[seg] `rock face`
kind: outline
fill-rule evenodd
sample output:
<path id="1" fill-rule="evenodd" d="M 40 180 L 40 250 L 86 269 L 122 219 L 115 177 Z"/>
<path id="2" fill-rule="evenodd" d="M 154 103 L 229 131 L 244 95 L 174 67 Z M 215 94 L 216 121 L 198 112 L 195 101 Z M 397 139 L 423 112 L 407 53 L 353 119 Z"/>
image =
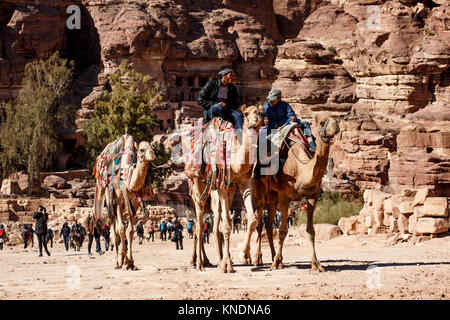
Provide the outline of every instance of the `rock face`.
<path id="1" fill-rule="evenodd" d="M 200 90 L 207 81 L 215 77 L 220 66 L 232 65 L 238 76 L 238 91 L 242 103 L 264 102 L 270 88 L 281 88 L 285 99 L 293 106 L 299 117 L 307 120 L 325 111 L 341 117 L 341 133 L 332 147 L 328 173 L 324 180 L 327 188 L 340 191 L 375 189 L 398 193 L 405 187 L 418 188 L 428 186 L 435 195 L 450 195 L 450 68 L 449 1 L 285 0 L 253 0 L 245 2 L 234 0 L 136 0 L 76 0 L 22 1 L 5 0 L 0 5 L 0 101 L 17 96 L 25 64 L 35 59 L 46 58 L 57 50 L 70 59 L 75 60 L 77 67 L 73 101 L 80 106 L 73 126 L 60 135 L 68 148 L 76 148 L 71 154 L 60 154 L 60 170 L 77 160 L 83 143 L 81 126 L 90 116 L 101 91 L 108 88 L 108 76 L 113 73 L 125 58 L 132 63 L 133 68 L 161 83 L 169 107 L 154 112 L 163 122 L 163 131 L 181 127 L 202 114 L 195 101 Z M 81 8 L 81 30 L 66 29 L 66 8 L 73 3 Z"/>
<path id="2" fill-rule="evenodd" d="M 324 3 L 306 18 L 297 38 L 280 46 L 275 66 L 281 71 L 273 86 L 284 89 L 286 98 L 301 117 L 307 118 L 324 111 L 344 115 L 340 124 L 341 134 L 331 151 L 333 167 L 331 176 L 352 181 L 361 189 L 381 189 L 397 193 L 404 187 L 416 187 L 431 186 L 437 194 L 450 195 L 450 173 L 449 169 L 450 142 L 449 135 L 450 121 L 448 105 L 450 94 L 449 84 L 450 38 L 444 17 L 449 14 L 450 6 L 446 4 L 426 6 L 417 2 L 380 1 L 375 2 L 355 0 Z"/>

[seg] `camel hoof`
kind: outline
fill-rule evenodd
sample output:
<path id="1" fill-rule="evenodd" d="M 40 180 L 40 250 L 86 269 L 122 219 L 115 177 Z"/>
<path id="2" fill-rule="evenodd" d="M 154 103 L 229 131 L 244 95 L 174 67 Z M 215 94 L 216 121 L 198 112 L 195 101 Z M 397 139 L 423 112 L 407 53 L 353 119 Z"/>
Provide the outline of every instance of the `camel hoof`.
<path id="1" fill-rule="evenodd" d="M 275 259 L 271 266 L 269 270 L 271 271 L 275 269 L 283 269 L 284 267 L 282 261 L 282 259 L 280 258 L 276 259 Z"/>
<path id="2" fill-rule="evenodd" d="M 240 257 L 239 255 L 239 260 L 242 264 L 246 264 L 248 265 L 252 264 L 252 261 L 250 257 L 250 254 L 246 252 L 241 252 Z"/>
<path id="3" fill-rule="evenodd" d="M 253 265 L 254 263 L 254 266 L 262 266 L 263 264 L 262 258 L 262 254 L 260 253 L 256 255 L 255 258 Z"/>
<path id="4" fill-rule="evenodd" d="M 116 269 L 120 269 L 123 267 L 118 265 L 117 265 L 113 268 Z"/>
<path id="5" fill-rule="evenodd" d="M 229 257 L 228 259 L 224 259 L 220 262 L 219 266 L 219 270 L 223 271 L 225 273 L 235 273 L 235 271 L 232 265 L 232 261 Z"/>
<path id="6" fill-rule="evenodd" d="M 324 267 L 322 267 L 322 266 L 319 262 L 315 262 L 313 263 L 312 261 L 311 266 L 312 271 L 324 272 L 326 271 Z"/>
<path id="7" fill-rule="evenodd" d="M 197 270 L 200 271 L 205 271 L 204 267 L 204 263 L 202 262 L 198 263 L 197 264 Z"/>

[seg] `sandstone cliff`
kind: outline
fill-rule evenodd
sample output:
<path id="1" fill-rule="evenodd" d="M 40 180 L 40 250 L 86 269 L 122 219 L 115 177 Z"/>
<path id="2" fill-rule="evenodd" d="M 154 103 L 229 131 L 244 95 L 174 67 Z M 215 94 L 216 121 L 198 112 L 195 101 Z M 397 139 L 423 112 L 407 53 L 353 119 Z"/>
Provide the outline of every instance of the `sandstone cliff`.
<path id="1" fill-rule="evenodd" d="M 164 122 L 163 130 L 170 129 L 200 115 L 201 109 L 197 107 L 195 101 L 201 87 L 216 74 L 219 67 L 230 64 L 236 69 L 239 81 L 238 88 L 242 102 L 251 103 L 263 101 L 270 88 L 279 86 L 300 117 L 309 119 L 316 114 L 327 111 L 342 117 L 340 135 L 332 149 L 329 173 L 324 181 L 329 188 L 348 190 L 371 188 L 397 192 L 404 187 L 430 186 L 440 195 L 450 195 L 450 118 L 449 97 L 450 27 L 449 22 L 450 10 L 448 2 L 439 0 L 409 1 L 361 0 L 298 0 L 294 1 L 176 0 L 63 0 L 5 0 L 0 5 L 0 100 L 10 99 L 18 93 L 25 64 L 34 59 L 47 57 L 57 50 L 67 57 L 76 61 L 77 69 L 73 100 L 80 106 L 75 124 L 62 137 L 76 148 L 83 144 L 80 129 L 82 123 L 88 119 L 100 91 L 108 86 L 107 78 L 124 59 L 128 59 L 138 71 L 148 74 L 161 83 L 171 104 L 164 110 L 155 111 Z M 65 25 L 67 5 L 76 4 L 81 8 L 82 30 L 68 30 Z M 62 161 L 61 170 L 65 169 L 66 161 Z"/>

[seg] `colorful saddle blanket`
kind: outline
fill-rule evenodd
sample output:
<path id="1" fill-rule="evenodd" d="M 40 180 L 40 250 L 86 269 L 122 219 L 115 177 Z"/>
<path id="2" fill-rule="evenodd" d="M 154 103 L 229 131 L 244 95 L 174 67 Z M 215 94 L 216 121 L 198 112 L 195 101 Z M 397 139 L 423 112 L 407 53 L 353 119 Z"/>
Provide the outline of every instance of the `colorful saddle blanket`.
<path id="1" fill-rule="evenodd" d="M 129 189 L 130 178 L 137 162 L 137 144 L 134 138 L 130 135 L 126 134 L 118 138 L 113 142 L 107 145 L 96 161 L 96 164 L 92 173 L 96 179 L 96 192 L 94 202 L 94 215 L 95 219 L 102 220 L 102 212 L 103 200 L 106 189 L 110 192 L 107 197 L 108 206 L 108 217 L 111 217 L 112 197 L 114 188 L 113 184 L 113 180 L 116 175 L 120 173 L 120 187 L 121 191 L 125 187 Z M 143 196 L 143 190 L 134 193 L 139 204 L 145 215 L 148 215 L 142 200 Z M 147 174 L 145 187 L 147 186 L 150 174 Z"/>
<path id="2" fill-rule="evenodd" d="M 205 200 L 209 195 L 211 188 L 228 188 L 231 183 L 231 147 L 235 130 L 232 123 L 217 117 L 213 119 L 205 125 L 199 125 L 192 130 L 191 139 L 190 151 L 187 159 L 185 172 L 188 177 L 198 177 L 206 172 L 207 174 L 207 186 L 201 199 Z"/>

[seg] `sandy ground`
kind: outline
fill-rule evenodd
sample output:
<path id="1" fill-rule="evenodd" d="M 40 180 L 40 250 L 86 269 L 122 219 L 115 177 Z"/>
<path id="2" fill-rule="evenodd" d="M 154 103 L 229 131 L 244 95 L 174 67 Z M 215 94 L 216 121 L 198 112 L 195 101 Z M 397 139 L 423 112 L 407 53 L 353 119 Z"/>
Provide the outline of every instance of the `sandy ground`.
<path id="1" fill-rule="evenodd" d="M 368 236 L 344 236 L 328 241 L 317 243 L 316 249 L 318 258 L 326 269 L 325 274 L 310 271 L 310 247 L 306 240 L 298 236 L 297 230 L 291 227 L 284 250 L 285 269 L 269 271 L 270 253 L 267 243 L 263 243 L 264 266 L 260 267 L 239 264 L 237 260 L 238 247 L 243 238 L 243 232 L 232 235 L 232 254 L 235 264 L 236 274 L 225 274 L 212 267 L 200 272 L 190 267 L 189 263 L 194 241 L 185 237 L 184 250 L 175 250 L 174 243 L 161 241 L 156 238 L 154 243 L 145 241 L 143 245 L 134 244 L 135 261 L 140 271 L 115 270 L 113 251 L 100 256 L 95 253 L 93 258 L 88 258 L 86 242 L 80 252 L 66 252 L 60 243 L 51 248 L 52 256 L 37 257 L 37 248 L 7 247 L 0 251 L 0 299 L 450 299 L 450 236 L 433 239 L 413 245 L 409 242 L 392 245 L 392 237 L 386 235 Z M 212 237 L 205 248 L 212 263 L 217 262 Z M 252 257 L 255 248 L 253 244 Z"/>

